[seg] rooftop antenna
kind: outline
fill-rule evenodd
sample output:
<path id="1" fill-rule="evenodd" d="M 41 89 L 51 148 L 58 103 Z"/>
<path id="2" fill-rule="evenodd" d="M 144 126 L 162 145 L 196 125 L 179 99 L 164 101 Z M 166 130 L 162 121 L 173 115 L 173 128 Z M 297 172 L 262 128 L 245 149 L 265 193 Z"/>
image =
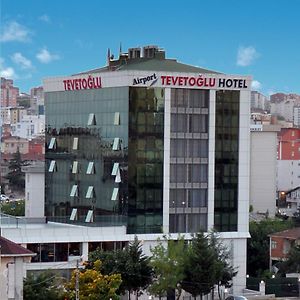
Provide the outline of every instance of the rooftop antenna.
<path id="1" fill-rule="evenodd" d="M 120 41 L 119 52 L 119 58 L 121 56 L 122 52 L 122 43 Z"/>
<path id="2" fill-rule="evenodd" d="M 108 48 L 107 55 L 107 64 L 109 67 L 110 63 L 110 59 L 111 57 L 110 52 L 110 48 Z"/>

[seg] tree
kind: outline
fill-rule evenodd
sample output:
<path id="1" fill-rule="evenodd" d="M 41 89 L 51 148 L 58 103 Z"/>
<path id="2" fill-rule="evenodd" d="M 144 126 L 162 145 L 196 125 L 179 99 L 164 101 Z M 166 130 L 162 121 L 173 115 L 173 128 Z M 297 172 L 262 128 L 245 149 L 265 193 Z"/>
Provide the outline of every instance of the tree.
<path id="1" fill-rule="evenodd" d="M 155 295 L 160 297 L 166 295 L 169 291 L 178 289 L 177 298 L 179 300 L 182 291 L 180 283 L 183 279 L 184 275 L 183 274 L 184 269 L 185 249 L 186 246 L 183 237 L 179 237 L 179 239 L 174 241 L 164 236 L 164 245 L 160 239 L 157 245 L 153 248 L 151 248 L 152 257 L 150 263 L 154 271 L 155 278 L 149 289 L 150 292 Z"/>
<path id="2" fill-rule="evenodd" d="M 291 247 L 287 257 L 287 258 L 288 259 L 280 264 L 279 272 L 282 273 L 300 273 L 300 246 L 298 245 Z"/>
<path id="3" fill-rule="evenodd" d="M 51 271 L 47 271 L 42 273 L 35 277 L 31 274 L 28 275 L 26 279 L 24 279 L 24 283 L 23 294 L 24 300 L 35 300 L 39 299 L 56 300 L 60 300 L 64 299 L 63 294 L 63 290 L 61 286 L 62 282 L 61 278 L 58 278 L 55 274 L 50 272 Z"/>
<path id="4" fill-rule="evenodd" d="M 80 270 L 73 270 L 72 275 L 70 282 L 65 285 L 66 292 L 65 293 L 65 299 L 72 300 L 76 300 L 76 278 L 78 275 L 79 285 L 79 298 L 82 300 L 116 300 L 120 298 L 116 293 L 121 283 L 121 274 L 103 275 L 100 270 L 101 268 L 101 262 L 102 261 L 98 260 L 94 262 L 92 269 Z M 43 299 L 49 299 L 47 298 L 40 298 Z"/>
<path id="5" fill-rule="evenodd" d="M 250 227 L 249 229 L 251 237 L 247 242 L 247 273 L 251 276 L 255 276 L 259 277 L 265 270 L 269 269 L 269 239 L 268 235 L 277 232 L 293 227 L 293 222 L 286 220 L 276 219 L 266 219 L 260 222 L 250 222 Z"/>
<path id="6" fill-rule="evenodd" d="M 215 284 L 217 284 L 219 297 L 221 300 L 220 287 L 221 286 L 225 286 L 226 288 L 231 287 L 232 283 L 232 279 L 238 274 L 237 269 L 231 264 L 231 260 L 232 256 L 230 250 L 223 244 L 219 238 L 219 234 L 215 232 L 211 232 L 209 236 L 210 240 L 210 244 L 215 253 L 216 265 L 216 280 Z"/>
<path id="7" fill-rule="evenodd" d="M 195 235 L 192 240 L 186 252 L 186 256 L 184 272 L 184 278 L 182 281 L 182 288 L 196 298 L 196 296 L 200 295 L 202 300 L 203 295 L 209 294 L 213 288 L 216 281 L 217 275 L 216 265 L 217 263 L 215 252 L 210 245 L 209 238 L 201 232 Z"/>
<path id="8" fill-rule="evenodd" d="M 12 158 L 9 162 L 9 163 L 8 167 L 9 171 L 5 178 L 8 179 L 9 183 L 10 186 L 19 190 L 24 189 L 25 185 L 25 177 L 24 173 L 21 168 L 25 165 L 25 162 L 21 160 L 21 155 L 19 151 L 19 149 L 16 150 L 18 151 L 14 153 Z"/>
<path id="9" fill-rule="evenodd" d="M 130 293 L 135 291 L 137 299 L 141 291 L 147 288 L 152 281 L 152 276 L 153 272 L 150 263 L 150 258 L 144 255 L 142 250 L 141 245 L 136 236 L 134 241 L 130 243 L 122 250 L 113 251 L 109 252 L 104 252 L 100 250 L 97 250 L 90 254 L 89 258 L 92 264 L 98 259 L 102 259 L 103 263 L 101 269 L 104 274 L 111 274 L 116 273 L 120 274 L 122 279 L 122 283 L 119 289 L 120 293 L 125 293 L 125 291 L 129 291 L 129 300 L 130 298 Z"/>
<path id="10" fill-rule="evenodd" d="M 17 201 L 11 201 L 3 203 L 1 203 L 0 202 L 2 214 L 3 213 L 14 216 L 24 216 L 25 214 L 25 200 L 21 200 Z"/>

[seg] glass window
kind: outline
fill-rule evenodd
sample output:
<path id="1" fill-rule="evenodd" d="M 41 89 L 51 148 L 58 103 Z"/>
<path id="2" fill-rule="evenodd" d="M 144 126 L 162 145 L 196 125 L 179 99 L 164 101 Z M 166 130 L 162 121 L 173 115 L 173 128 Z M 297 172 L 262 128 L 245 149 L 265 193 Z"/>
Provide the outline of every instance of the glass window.
<path id="1" fill-rule="evenodd" d="M 78 137 L 74 137 L 73 139 L 73 143 L 72 148 L 74 150 L 78 150 Z"/>
<path id="2" fill-rule="evenodd" d="M 68 261 L 68 243 L 56 243 L 55 246 L 55 261 Z"/>
<path id="3" fill-rule="evenodd" d="M 87 198 L 93 198 L 94 196 L 94 187 L 93 186 L 89 186 L 87 190 L 86 197 Z"/>
<path id="4" fill-rule="evenodd" d="M 207 207 L 207 190 L 205 189 L 191 189 L 193 190 L 189 190 L 189 207 Z"/>
<path id="5" fill-rule="evenodd" d="M 93 210 L 88 210 L 85 221 L 86 223 L 93 222 Z"/>
<path id="6" fill-rule="evenodd" d="M 56 147 L 56 138 L 52 137 L 49 144 L 48 149 L 55 149 Z"/>
<path id="7" fill-rule="evenodd" d="M 89 162 L 88 165 L 87 169 L 86 174 L 94 174 L 95 173 L 95 169 L 94 162 Z"/>
<path id="8" fill-rule="evenodd" d="M 120 149 L 120 138 L 116 137 L 117 138 L 114 138 L 112 150 L 114 150 L 115 151 Z"/>
<path id="9" fill-rule="evenodd" d="M 76 219 L 77 219 L 77 208 L 73 208 L 71 213 L 70 220 L 73 221 Z"/>
<path id="10" fill-rule="evenodd" d="M 78 173 L 79 169 L 78 167 L 79 167 L 78 161 L 74 161 L 72 167 L 72 173 L 74 174 Z"/>
<path id="11" fill-rule="evenodd" d="M 115 112 L 114 117 L 114 125 L 120 125 L 120 113 L 119 112 Z"/>
<path id="12" fill-rule="evenodd" d="M 119 170 L 119 163 L 114 163 L 111 175 L 114 176 L 116 176 Z"/>
<path id="13" fill-rule="evenodd" d="M 48 244 L 41 244 L 41 262 L 53 262 L 54 260 L 54 244 L 52 243 Z"/>
<path id="14" fill-rule="evenodd" d="M 78 185 L 73 185 L 70 193 L 70 197 L 73 197 L 78 196 Z"/>
<path id="15" fill-rule="evenodd" d="M 112 200 L 114 201 L 117 200 L 118 192 L 119 192 L 119 188 L 114 188 L 113 191 L 111 199 Z"/>
<path id="16" fill-rule="evenodd" d="M 94 113 L 90 113 L 89 116 L 87 125 L 90 125 L 88 126 L 92 125 L 96 125 L 96 121 L 95 114 Z"/>
<path id="17" fill-rule="evenodd" d="M 56 172 L 57 171 L 56 162 L 55 160 L 52 160 L 50 164 L 49 169 L 48 171 L 51 172 Z"/>

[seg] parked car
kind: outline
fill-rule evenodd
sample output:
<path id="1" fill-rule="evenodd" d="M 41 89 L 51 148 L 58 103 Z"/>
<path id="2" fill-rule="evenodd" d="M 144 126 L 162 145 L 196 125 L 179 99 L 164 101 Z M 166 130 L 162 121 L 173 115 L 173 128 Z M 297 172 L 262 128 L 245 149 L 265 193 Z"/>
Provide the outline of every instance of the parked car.
<path id="1" fill-rule="evenodd" d="M 243 296 L 237 296 L 231 295 L 233 296 L 229 296 L 224 300 L 247 300 L 247 298 Z"/>
<path id="2" fill-rule="evenodd" d="M 5 201 L 9 200 L 9 197 L 3 194 L 1 194 L 1 201 Z"/>

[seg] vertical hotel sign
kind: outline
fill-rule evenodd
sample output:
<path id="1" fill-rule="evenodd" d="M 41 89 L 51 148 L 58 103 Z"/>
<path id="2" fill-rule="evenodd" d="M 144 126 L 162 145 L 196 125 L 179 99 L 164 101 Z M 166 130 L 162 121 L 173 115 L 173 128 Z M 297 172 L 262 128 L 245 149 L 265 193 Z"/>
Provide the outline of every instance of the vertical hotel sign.
<path id="1" fill-rule="evenodd" d="M 98 77 L 92 77 L 94 76 L 90 75 L 86 78 L 75 78 L 63 80 L 64 88 L 64 90 L 80 90 L 93 89 L 97 89 L 102 88 L 102 84 L 101 77 L 97 76 Z"/>

